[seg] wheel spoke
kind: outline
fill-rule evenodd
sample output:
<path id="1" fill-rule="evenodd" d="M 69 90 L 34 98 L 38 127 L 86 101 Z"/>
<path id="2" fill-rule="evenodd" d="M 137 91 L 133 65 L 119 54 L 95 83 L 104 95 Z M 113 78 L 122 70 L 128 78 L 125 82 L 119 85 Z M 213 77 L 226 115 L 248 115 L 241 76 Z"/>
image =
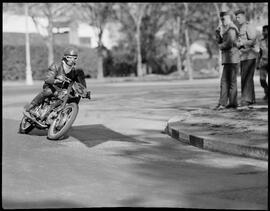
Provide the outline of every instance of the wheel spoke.
<path id="1" fill-rule="evenodd" d="M 48 133 L 49 138 L 56 139 L 65 133 L 72 124 L 74 121 L 77 114 L 77 108 L 76 110 L 77 104 L 75 108 L 73 104 L 69 105 L 67 105 L 58 115 L 58 116 L 52 124 L 49 130 L 49 135 Z"/>

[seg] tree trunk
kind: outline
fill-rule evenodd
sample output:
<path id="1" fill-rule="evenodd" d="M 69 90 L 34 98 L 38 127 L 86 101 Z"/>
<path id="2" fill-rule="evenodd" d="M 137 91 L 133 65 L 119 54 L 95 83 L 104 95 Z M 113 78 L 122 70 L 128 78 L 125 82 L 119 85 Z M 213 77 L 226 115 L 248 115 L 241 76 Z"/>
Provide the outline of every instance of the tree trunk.
<path id="1" fill-rule="evenodd" d="M 97 79 L 102 79 L 104 78 L 103 65 L 103 51 L 102 53 L 103 49 L 102 38 L 103 33 L 102 29 L 98 29 L 100 30 L 98 34 L 98 70 Z"/>
<path id="2" fill-rule="evenodd" d="M 49 13 L 50 15 L 48 17 L 48 38 L 46 44 L 47 44 L 48 52 L 48 66 L 50 66 L 54 61 L 54 52 L 53 47 L 54 47 L 53 30 L 53 22 L 52 17 L 51 10 L 49 7 Z"/>
<path id="3" fill-rule="evenodd" d="M 206 49 L 209 56 L 209 60 L 211 60 L 213 57 L 213 53 L 210 45 L 208 41 L 206 44 Z"/>
<path id="4" fill-rule="evenodd" d="M 187 70 L 189 74 L 189 80 L 193 80 L 193 71 L 191 66 L 190 57 L 190 50 L 189 37 L 188 30 L 186 27 L 185 31 L 185 35 L 187 50 L 186 56 L 187 64 Z"/>
<path id="5" fill-rule="evenodd" d="M 186 19 L 185 22 L 185 38 L 187 50 L 186 57 L 187 70 L 189 74 L 189 80 L 193 80 L 193 73 L 190 60 L 190 47 L 189 38 L 188 27 L 186 23 Z M 189 17 L 188 16 L 188 3 L 184 3 L 185 7 L 185 18 Z"/>
<path id="6" fill-rule="evenodd" d="M 181 58 L 180 39 L 181 39 L 180 34 L 180 26 L 181 22 L 179 21 L 181 21 L 179 15 L 177 18 L 176 32 L 177 34 L 176 41 L 177 39 L 177 70 L 179 75 L 181 76 L 183 75 L 182 68 L 182 62 Z"/>
<path id="7" fill-rule="evenodd" d="M 99 80 L 104 78 L 103 69 L 103 62 L 102 49 L 98 49 L 98 70 L 97 79 L 99 79 Z"/>
<path id="8" fill-rule="evenodd" d="M 33 81 L 31 68 L 31 64 L 30 49 L 29 33 L 28 28 L 28 6 L 26 2 L 25 4 L 25 19 L 26 17 L 25 24 L 26 29 L 25 38 L 26 38 L 25 40 L 26 44 L 25 42 L 26 50 L 26 84 L 29 85 L 33 85 Z"/>
<path id="9" fill-rule="evenodd" d="M 218 62 L 219 70 L 218 69 L 219 73 L 219 77 L 221 78 L 222 72 L 222 57 L 221 50 L 219 50 L 219 58 Z M 221 24 L 220 17 L 220 11 L 217 3 L 214 3 L 214 4 L 216 11 L 219 21 L 219 24 Z"/>
<path id="10" fill-rule="evenodd" d="M 141 22 L 137 23 L 136 32 L 137 49 L 137 76 L 143 76 L 142 67 L 142 63 L 141 65 L 142 61 L 141 54 L 141 49 L 140 34 L 140 23 Z"/>

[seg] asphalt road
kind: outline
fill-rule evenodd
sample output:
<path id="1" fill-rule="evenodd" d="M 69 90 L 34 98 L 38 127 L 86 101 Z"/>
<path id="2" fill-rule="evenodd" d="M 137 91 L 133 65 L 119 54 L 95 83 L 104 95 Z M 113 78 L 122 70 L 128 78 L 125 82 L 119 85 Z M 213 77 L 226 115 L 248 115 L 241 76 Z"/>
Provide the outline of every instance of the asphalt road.
<path id="1" fill-rule="evenodd" d="M 72 128 L 65 139 L 61 141 L 51 141 L 46 138 L 46 131 L 35 130 L 28 135 L 17 134 L 20 120 L 22 116 L 23 105 L 31 100 L 41 88 L 38 84 L 32 87 L 22 86 L 3 86 L 2 109 L 3 114 L 2 125 L 2 208 L 67 208 L 90 207 L 163 207 L 232 209 L 267 209 L 268 175 L 268 162 L 205 151 L 179 142 L 162 133 L 167 120 L 183 109 L 190 107 L 206 107 L 210 104 L 216 105 L 219 92 L 219 80 L 196 80 L 191 83 L 187 81 L 157 82 L 103 83 L 87 84 L 92 93 L 92 101 L 83 100 L 80 105 L 80 111 Z M 259 83 L 255 81 L 257 95 L 263 95 Z"/>

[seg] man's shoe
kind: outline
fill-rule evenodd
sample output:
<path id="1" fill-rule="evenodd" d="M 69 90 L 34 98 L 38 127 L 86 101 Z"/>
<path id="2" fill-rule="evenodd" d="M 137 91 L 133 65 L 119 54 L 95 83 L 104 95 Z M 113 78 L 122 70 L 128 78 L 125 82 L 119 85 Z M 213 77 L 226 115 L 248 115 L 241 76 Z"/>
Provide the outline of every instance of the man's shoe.
<path id="1" fill-rule="evenodd" d="M 30 111 L 35 105 L 31 103 L 26 105 L 25 106 L 24 108 L 26 112 L 30 112 Z"/>
<path id="2" fill-rule="evenodd" d="M 226 108 L 226 107 L 222 105 L 218 105 L 213 109 L 216 110 L 222 110 Z"/>
<path id="3" fill-rule="evenodd" d="M 37 113 L 36 112 L 32 110 L 36 105 L 35 105 L 31 103 L 32 104 L 27 104 L 24 108 L 26 112 L 33 116 L 37 116 Z"/>
<path id="4" fill-rule="evenodd" d="M 253 102 L 245 102 L 247 101 L 243 102 L 240 104 L 240 107 L 247 106 L 249 106 L 255 103 Z"/>
<path id="5" fill-rule="evenodd" d="M 232 108 L 235 109 L 239 106 L 237 105 L 229 105 L 231 104 L 228 105 L 224 108 L 228 109 Z"/>
<path id="6" fill-rule="evenodd" d="M 238 108 L 237 109 L 241 110 L 245 110 L 249 109 L 249 105 L 250 106 L 254 103 L 248 102 L 242 102 Z"/>

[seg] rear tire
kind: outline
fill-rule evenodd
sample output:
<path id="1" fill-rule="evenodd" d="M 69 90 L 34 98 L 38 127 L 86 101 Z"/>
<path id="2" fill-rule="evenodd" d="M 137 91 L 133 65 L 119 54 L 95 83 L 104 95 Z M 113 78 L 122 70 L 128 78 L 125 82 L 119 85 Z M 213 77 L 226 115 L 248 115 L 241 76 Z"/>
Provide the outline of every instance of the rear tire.
<path id="1" fill-rule="evenodd" d="M 24 116 L 21 121 L 19 128 L 19 133 L 23 134 L 27 134 L 33 130 L 35 126 L 34 126 L 29 122 L 27 117 Z"/>
<path id="2" fill-rule="evenodd" d="M 59 113 L 58 117 L 53 121 L 48 131 L 48 139 L 55 140 L 59 139 L 60 138 L 67 133 L 70 128 L 75 120 L 77 116 L 79 108 L 77 103 L 71 103 L 69 105 L 68 103 L 61 113 Z M 65 121 L 62 120 L 64 119 Z M 65 119 L 66 117 L 66 121 Z"/>

